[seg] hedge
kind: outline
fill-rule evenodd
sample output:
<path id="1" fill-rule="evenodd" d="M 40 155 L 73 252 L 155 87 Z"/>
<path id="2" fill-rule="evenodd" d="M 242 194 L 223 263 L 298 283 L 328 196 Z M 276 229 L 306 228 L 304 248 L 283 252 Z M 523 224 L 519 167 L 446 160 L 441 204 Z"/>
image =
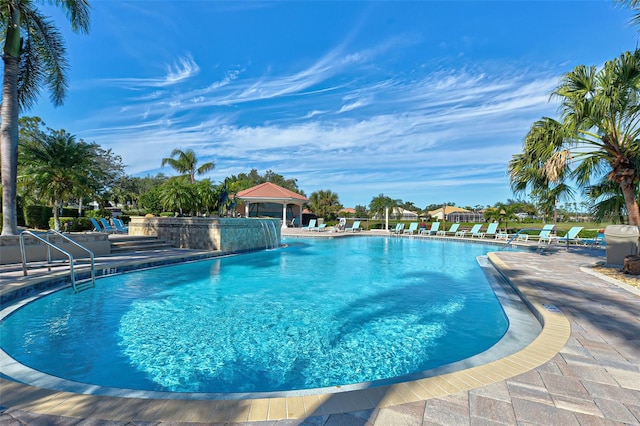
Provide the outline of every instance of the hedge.
<path id="1" fill-rule="evenodd" d="M 91 223 L 89 218 L 83 217 L 60 217 L 61 230 L 64 231 L 76 232 L 93 230 L 93 226 Z M 49 229 L 55 229 L 55 220 L 53 217 L 49 219 Z"/>

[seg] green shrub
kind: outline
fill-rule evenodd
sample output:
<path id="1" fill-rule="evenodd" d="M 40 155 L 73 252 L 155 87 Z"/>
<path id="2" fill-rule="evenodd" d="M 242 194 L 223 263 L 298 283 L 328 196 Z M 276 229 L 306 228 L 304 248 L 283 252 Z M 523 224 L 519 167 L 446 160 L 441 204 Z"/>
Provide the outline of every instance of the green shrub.
<path id="1" fill-rule="evenodd" d="M 60 222 L 60 231 L 71 231 L 74 219 L 73 217 L 65 217 L 63 216 L 59 218 Z M 49 229 L 55 229 L 55 217 L 50 217 L 48 225 Z"/>
<path id="2" fill-rule="evenodd" d="M 50 206 L 34 205 L 26 206 L 25 205 L 24 212 L 25 225 L 30 228 L 41 229 L 49 229 L 49 220 L 53 215 L 52 209 Z"/>
<path id="3" fill-rule="evenodd" d="M 124 210 L 122 211 L 123 215 L 132 216 L 144 216 L 147 212 L 144 210 Z"/>
<path id="4" fill-rule="evenodd" d="M 160 217 L 174 217 L 175 215 L 175 213 L 173 212 L 161 212 L 160 215 Z"/>
<path id="5" fill-rule="evenodd" d="M 124 214 L 120 214 L 122 215 L 118 216 L 118 219 L 122 220 L 124 224 L 128 224 L 129 223 L 131 219 L 129 215 Z"/>
<path id="6" fill-rule="evenodd" d="M 60 217 L 61 230 L 67 232 L 79 232 L 92 230 L 93 226 L 90 221 L 90 218 L 82 217 Z M 55 220 L 52 216 L 49 221 L 49 229 L 55 229 Z"/>
<path id="7" fill-rule="evenodd" d="M 94 218 L 98 219 L 103 218 L 111 218 L 112 215 L 110 211 L 101 209 L 97 210 L 85 210 L 84 213 L 84 217 L 90 218 Z"/>
<path id="8" fill-rule="evenodd" d="M 63 217 L 78 217 L 78 209 L 73 207 L 63 207 L 60 216 Z"/>

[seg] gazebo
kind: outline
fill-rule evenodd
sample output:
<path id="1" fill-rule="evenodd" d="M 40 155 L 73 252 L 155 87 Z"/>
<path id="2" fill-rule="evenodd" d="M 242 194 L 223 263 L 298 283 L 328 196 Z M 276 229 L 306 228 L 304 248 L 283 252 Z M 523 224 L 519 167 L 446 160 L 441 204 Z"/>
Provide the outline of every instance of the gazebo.
<path id="1" fill-rule="evenodd" d="M 244 208 L 246 217 L 282 217 L 282 227 L 287 227 L 291 220 L 296 219 L 295 223 L 299 225 L 302 223 L 302 206 L 310 200 L 307 197 L 269 182 L 267 182 L 236 193 L 236 198 L 245 204 Z M 290 206 L 290 214 L 287 213 Z"/>

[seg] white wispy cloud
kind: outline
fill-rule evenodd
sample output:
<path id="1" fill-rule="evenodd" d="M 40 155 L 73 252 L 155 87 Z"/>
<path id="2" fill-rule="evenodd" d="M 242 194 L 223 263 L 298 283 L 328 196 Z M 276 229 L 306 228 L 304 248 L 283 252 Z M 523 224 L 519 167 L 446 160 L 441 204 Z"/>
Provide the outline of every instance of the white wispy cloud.
<path id="1" fill-rule="evenodd" d="M 357 81 L 359 65 L 373 60 L 387 47 L 345 54 L 342 48 L 333 50 L 302 70 L 288 74 L 247 77 L 241 66 L 230 70 L 213 82 L 202 76 L 195 80 L 199 69 L 194 60 L 187 56 L 167 70 L 167 75 L 153 80 L 125 80 L 142 92 L 123 110 L 114 108 L 101 114 L 103 125 L 86 131 L 98 142 L 112 148 L 126 159 L 133 159 L 129 172 L 137 174 L 158 172 L 161 161 L 176 146 L 194 149 L 200 156 L 214 159 L 218 165 L 212 173 L 214 181 L 252 168 L 269 169 L 298 178 L 300 185 L 308 191 L 334 187 L 355 195 L 370 187 L 374 197 L 377 191 L 408 191 L 402 185 L 409 181 L 423 189 L 467 184 L 506 185 L 506 163 L 519 148 L 522 138 L 534 120 L 553 111 L 555 106 L 549 103 L 548 94 L 557 83 L 557 75 L 544 69 L 525 73 L 464 69 L 416 70 L 407 77 L 387 75 L 367 82 Z M 183 82 L 179 90 L 172 90 L 168 83 Z"/>

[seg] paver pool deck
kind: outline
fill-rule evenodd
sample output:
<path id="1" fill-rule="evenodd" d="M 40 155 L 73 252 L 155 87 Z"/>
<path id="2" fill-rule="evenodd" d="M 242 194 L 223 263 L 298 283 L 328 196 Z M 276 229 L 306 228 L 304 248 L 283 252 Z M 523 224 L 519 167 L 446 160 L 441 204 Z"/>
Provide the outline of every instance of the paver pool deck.
<path id="1" fill-rule="evenodd" d="M 566 248 L 550 245 L 539 251 L 517 252 L 501 251 L 491 255 L 492 261 L 509 281 L 523 294 L 544 324 L 541 334 L 529 346 L 514 354 L 490 363 L 453 373 L 394 385 L 335 394 L 246 400 L 158 400 L 85 395 L 41 389 L 0 378 L 0 425 L 170 425 L 186 424 L 327 425 L 487 425 L 491 424 L 522 425 L 640 425 L 640 293 L 637 289 L 590 271 L 590 266 L 605 259 L 604 251 L 579 247 Z M 102 267 L 155 257 L 184 256 L 184 250 L 104 257 L 96 260 Z M 21 278 L 21 272 L 0 267 L 0 293 L 13 285 L 27 285 L 37 276 Z"/>

